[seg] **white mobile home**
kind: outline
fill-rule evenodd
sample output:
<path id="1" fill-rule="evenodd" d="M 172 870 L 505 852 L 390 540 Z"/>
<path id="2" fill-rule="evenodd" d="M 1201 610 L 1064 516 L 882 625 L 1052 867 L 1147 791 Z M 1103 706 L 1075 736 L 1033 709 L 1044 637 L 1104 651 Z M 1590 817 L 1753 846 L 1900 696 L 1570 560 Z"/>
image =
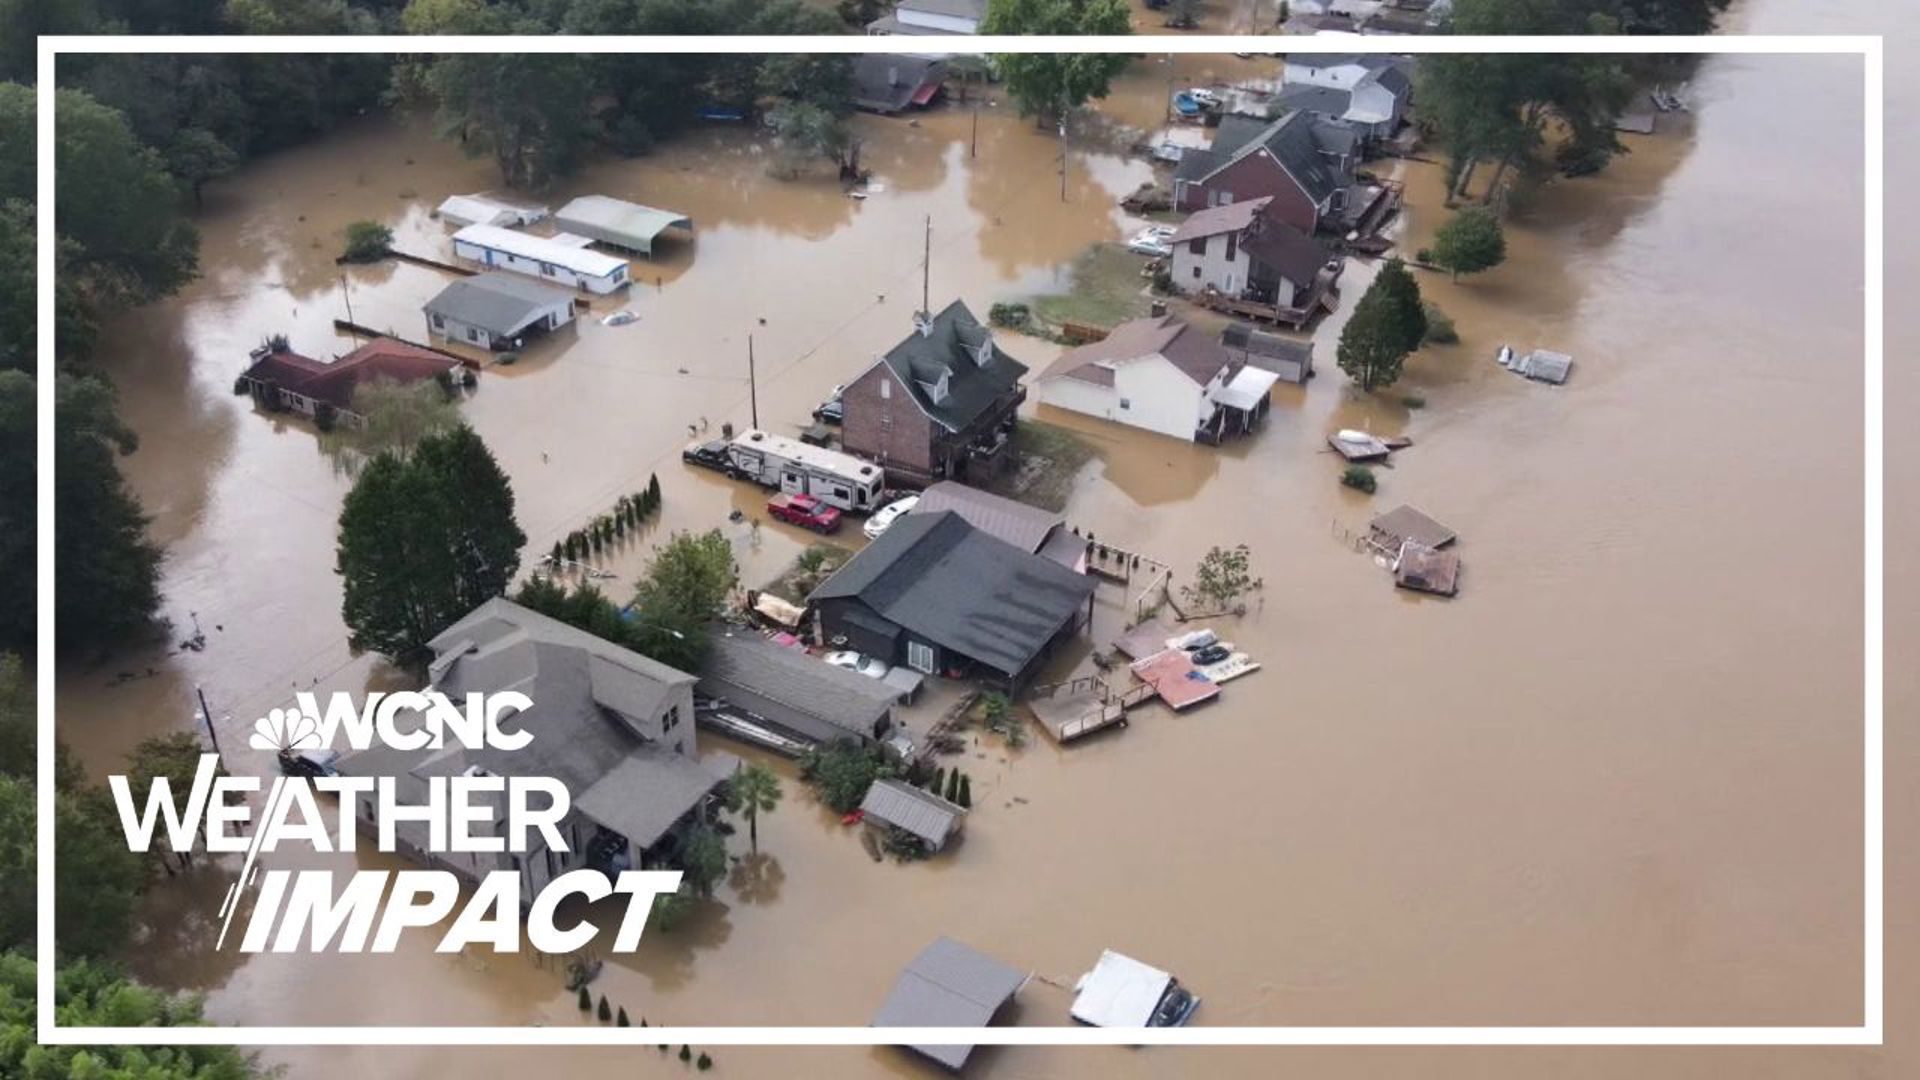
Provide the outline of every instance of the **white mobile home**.
<path id="1" fill-rule="evenodd" d="M 884 472 L 879 466 L 857 457 L 758 430 L 748 430 L 732 441 L 727 450 L 733 473 L 788 494 L 808 494 L 845 511 L 869 511 L 877 507 L 884 485 Z"/>
<path id="2" fill-rule="evenodd" d="M 629 283 L 627 260 L 588 249 L 588 238 L 561 234 L 548 239 L 489 225 L 470 225 L 453 236 L 454 255 L 494 268 L 509 270 L 559 284 L 585 289 L 596 294 L 609 294 Z"/>

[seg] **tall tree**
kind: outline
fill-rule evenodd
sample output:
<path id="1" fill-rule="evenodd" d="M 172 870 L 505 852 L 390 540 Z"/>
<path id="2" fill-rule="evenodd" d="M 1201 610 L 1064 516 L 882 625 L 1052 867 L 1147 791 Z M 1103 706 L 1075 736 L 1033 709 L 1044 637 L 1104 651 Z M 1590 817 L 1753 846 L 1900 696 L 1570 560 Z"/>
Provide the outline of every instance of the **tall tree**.
<path id="1" fill-rule="evenodd" d="M 1090 100 L 1105 97 L 1112 81 L 1132 60 L 1123 54 L 1011 54 L 996 56 L 996 64 L 1022 116 L 1032 116 L 1047 126 L 1063 123 L 1067 115 Z M 1119 36 L 1132 34 L 1130 9 L 1124 0 L 989 0 L 987 15 L 980 28 L 984 35 L 1086 35 Z"/>
<path id="2" fill-rule="evenodd" d="M 719 616 L 739 577 L 730 542 L 717 528 L 701 534 L 677 533 L 658 549 L 634 597 L 634 644 L 638 651 L 683 670 L 696 670 L 703 657 L 710 624 Z"/>
<path id="3" fill-rule="evenodd" d="M 34 378 L 22 370 L 0 371 L 0 595 L 27 599 L 35 596 L 37 568 L 36 384 Z M 0 650 L 24 653 L 33 650 L 36 639 L 35 605 L 31 602 L 0 604 Z"/>
<path id="4" fill-rule="evenodd" d="M 525 536 L 514 519 L 514 498 L 507 478 L 477 435 L 464 426 L 423 438 L 408 459 L 383 452 L 366 465 L 344 502 L 339 525 L 336 568 L 344 583 L 343 613 L 353 648 L 375 650 L 405 665 L 423 662 L 428 655 L 427 641 L 483 601 L 503 594 L 516 571 Z"/>
<path id="5" fill-rule="evenodd" d="M 1426 318 L 1417 283 L 1399 259 L 1388 260 L 1356 307 L 1342 333 L 1337 350 L 1338 367 L 1366 392 L 1391 385 L 1400 375 L 1405 358 L 1420 345 L 1426 331 Z"/>
<path id="6" fill-rule="evenodd" d="M 586 62 L 576 54 L 446 54 L 432 61 L 423 82 L 433 97 L 443 131 L 457 137 L 470 152 L 491 154 L 506 185 L 530 192 L 544 191 L 573 168 L 590 142 L 589 103 L 594 93 Z M 528 32 L 543 32 L 537 24 L 525 23 L 514 28 Z"/>
<path id="7" fill-rule="evenodd" d="M 1450 271 L 1455 281 L 1461 273 L 1471 274 L 1485 271 L 1504 261 L 1506 252 L 1503 228 L 1495 212 L 1487 207 L 1471 207 L 1457 213 L 1436 230 L 1431 251 L 1432 262 Z"/>
<path id="8" fill-rule="evenodd" d="M 158 576 L 160 552 L 145 535 L 146 517 L 118 470 L 116 458 L 137 449 L 137 436 L 115 415 L 112 389 L 99 378 L 61 373 L 56 378 L 55 482 L 56 646 L 63 652 L 116 644 L 151 626 L 159 605 Z"/>
<path id="9" fill-rule="evenodd" d="M 734 773 L 728 782 L 725 793 L 725 803 L 729 812 L 744 816 L 749 826 L 751 852 L 757 854 L 757 822 L 760 814 L 775 812 L 783 795 L 778 778 L 766 765 L 757 763 L 749 763 Z"/>
<path id="10" fill-rule="evenodd" d="M 406 459 L 428 435 L 451 430 L 460 424 L 459 411 L 444 388 L 432 381 L 405 383 L 378 377 L 355 388 L 351 410 L 364 419 L 359 425 L 341 425 L 321 437 L 322 448 L 334 461 L 337 471 L 354 476 L 365 463 L 384 452 Z"/>

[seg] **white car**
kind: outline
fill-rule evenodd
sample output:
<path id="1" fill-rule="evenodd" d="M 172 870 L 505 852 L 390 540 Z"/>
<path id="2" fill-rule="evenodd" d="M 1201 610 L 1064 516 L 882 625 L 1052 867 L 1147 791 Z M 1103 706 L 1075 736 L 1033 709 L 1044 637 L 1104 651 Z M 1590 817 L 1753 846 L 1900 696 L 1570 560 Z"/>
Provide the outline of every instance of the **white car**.
<path id="1" fill-rule="evenodd" d="M 1171 239 L 1176 230 L 1173 226 L 1157 225 L 1146 228 L 1132 237 L 1127 246 L 1130 252 L 1157 257 L 1164 257 L 1170 255 L 1172 250 Z"/>
<path id="2" fill-rule="evenodd" d="M 855 651 L 846 650 L 829 653 L 824 656 L 825 662 L 875 679 L 884 678 L 891 670 L 889 665 Z"/>
<path id="3" fill-rule="evenodd" d="M 900 517 L 911 511 L 918 503 L 919 495 L 908 495 L 886 505 L 873 513 L 863 527 L 863 533 L 870 539 L 877 539 Z"/>

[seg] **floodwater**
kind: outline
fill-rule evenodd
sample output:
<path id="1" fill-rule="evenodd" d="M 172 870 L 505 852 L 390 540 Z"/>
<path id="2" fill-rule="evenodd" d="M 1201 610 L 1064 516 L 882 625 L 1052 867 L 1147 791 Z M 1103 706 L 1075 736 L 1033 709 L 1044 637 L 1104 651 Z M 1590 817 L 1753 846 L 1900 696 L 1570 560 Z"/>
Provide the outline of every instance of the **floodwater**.
<path id="1" fill-rule="evenodd" d="M 1264 433 L 1221 449 L 1194 447 L 1042 411 L 1089 434 L 1101 453 L 1074 488 L 1068 519 L 1185 570 L 1212 544 L 1249 543 L 1267 588 L 1248 615 L 1216 627 L 1267 665 L 1191 716 L 1145 710 L 1128 729 L 1074 747 L 970 748 L 977 804 L 962 847 L 931 864 L 877 863 L 795 784 L 715 904 L 608 967 L 595 988 L 653 1024 L 863 1024 L 911 954 L 944 932 L 1058 983 L 1111 946 L 1173 970 L 1204 998 L 1199 1024 L 1851 1024 L 1860 1021 L 1861 287 L 1859 128 L 1858 61 L 1811 56 L 1713 59 L 1696 82 L 1694 127 L 1643 139 L 1605 176 L 1535 188 L 1514 207 L 1508 266 L 1457 284 L 1423 274 L 1422 289 L 1458 323 L 1461 343 L 1416 355 L 1404 383 L 1372 402 L 1353 396 L 1333 362 L 1338 316 L 1318 330 L 1320 375 L 1305 391 L 1283 389 Z M 970 110 L 859 124 L 882 191 L 855 202 L 828 178 L 775 182 L 749 133 L 701 131 L 647 159 L 594 166 L 549 200 L 595 190 L 691 213 L 698 238 L 635 270 L 642 285 L 510 368 L 489 368 L 464 410 L 513 479 L 532 554 L 659 472 L 663 522 L 611 564 L 628 589 L 659 529 L 728 527 L 749 583 L 772 577 L 805 543 L 787 528 L 728 526 L 728 511 L 757 512 L 763 494 L 677 463 L 690 424 L 748 421 L 747 337 L 753 335 L 762 425 L 784 431 L 900 335 L 919 300 L 922 222 L 933 217 L 931 298 L 989 303 L 1062 287 L 1075 255 L 1130 228 L 1115 202 L 1150 170 L 1075 140 L 1061 199 L 1058 143 L 999 104 L 982 109 L 975 152 Z M 197 618 L 208 647 L 61 673 L 60 730 L 98 774 L 144 734 L 187 725 L 196 683 L 210 694 L 233 768 L 268 770 L 243 743 L 247 725 L 294 690 L 390 687 L 396 673 L 346 651 L 332 562 L 333 524 L 344 489 L 306 426 L 259 414 L 229 391 L 251 345 L 277 331 L 306 351 L 348 350 L 334 316 L 415 336 L 437 273 L 396 264 L 340 272 L 331 261 L 346 221 L 381 217 L 405 250 L 443 254 L 446 230 L 425 214 L 444 194 L 489 188 L 491 165 L 429 138 L 423 125 L 377 119 L 218 186 L 202 221 L 204 281 L 115 327 L 103 349 L 143 448 L 125 463 L 166 550 L 167 611 L 183 637 Z M 219 1023 L 578 1024 L 580 1017 L 551 967 L 488 955 L 436 956 L 420 936 L 389 957 L 243 957 L 211 950 L 211 918 L 226 880 L 211 871 L 160 888 L 132 966 L 146 979 L 204 993 Z M 1452 603 L 1409 598 L 1340 536 L 1404 500 L 1460 532 L 1464 593 Z M 976 1076 L 1270 1075 L 1259 1053 L 1004 1048 L 981 1052 Z M 1485 1060 L 1389 1051 L 1296 1056 L 1306 1075 L 1617 1075 L 1624 1059 L 1539 1051 Z M 555 1051 L 275 1050 L 297 1075 L 511 1076 L 554 1063 Z M 894 1050 L 720 1050 L 728 1075 L 915 1075 L 920 1067 Z M 1354 425 L 1414 436 L 1371 500 L 1340 489 L 1324 437 Z M 1498 344 L 1560 348 L 1578 359 L 1568 387 L 1528 385 L 1489 362 Z M 1165 66 L 1144 60 L 1104 108 L 1142 127 L 1164 110 Z M 662 1075 L 679 1064 L 639 1050 L 566 1052 L 569 1075 Z M 1439 221 L 1437 166 L 1408 163 L 1408 249 Z M 1045 980 L 1022 992 L 1017 1023 L 1064 1024 L 1069 995 Z M 1271 77 L 1258 61 L 1190 60 L 1229 80 Z M 1778 1059 L 1734 1053 L 1711 1067 L 1756 1076 Z M 1057 350 L 1015 337 L 1007 348 L 1037 369 Z M 640 321 L 608 329 L 596 317 L 624 304 Z M 1820 191 L 1821 227 L 1807 228 L 1807 191 Z M 276 865 L 340 865 L 287 854 Z"/>

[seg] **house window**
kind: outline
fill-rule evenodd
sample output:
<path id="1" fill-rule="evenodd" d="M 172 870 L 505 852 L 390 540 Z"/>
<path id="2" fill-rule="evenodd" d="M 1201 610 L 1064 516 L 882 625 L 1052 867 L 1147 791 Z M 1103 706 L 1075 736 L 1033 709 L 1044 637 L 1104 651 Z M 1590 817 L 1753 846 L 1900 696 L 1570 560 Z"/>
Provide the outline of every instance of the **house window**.
<path id="1" fill-rule="evenodd" d="M 1225 258 L 1228 262 L 1232 262 L 1236 257 L 1236 245 L 1237 239 L 1236 234 L 1230 232 L 1226 234 L 1225 247 Z"/>
<path id="2" fill-rule="evenodd" d="M 1130 409 L 1130 399 L 1125 398 L 1121 398 L 1119 402 L 1119 406 L 1122 410 L 1126 410 Z"/>
<path id="3" fill-rule="evenodd" d="M 1235 193 L 1229 190 L 1225 190 L 1220 193 L 1220 200 L 1219 205 L 1225 206 L 1233 203 L 1235 198 Z"/>
<path id="4" fill-rule="evenodd" d="M 1195 280 L 1202 278 L 1202 268 L 1197 265 L 1192 268 L 1192 275 Z"/>
<path id="5" fill-rule="evenodd" d="M 670 731 L 676 727 L 680 721 L 680 712 L 677 704 L 669 709 L 665 716 L 663 723 L 663 732 Z"/>
<path id="6" fill-rule="evenodd" d="M 1189 241 L 1189 247 L 1190 253 L 1196 256 L 1203 257 L 1207 254 L 1207 242 L 1209 238 L 1204 236 Z"/>
<path id="7" fill-rule="evenodd" d="M 883 379 L 880 383 L 880 396 L 882 400 L 886 400 L 890 399 L 891 381 Z"/>
<path id="8" fill-rule="evenodd" d="M 541 275 L 550 277 L 555 276 L 556 271 L 553 265 L 542 262 L 539 268 Z"/>
<path id="9" fill-rule="evenodd" d="M 935 672 L 935 663 L 934 650 L 930 645 L 916 641 L 909 641 L 907 648 L 907 657 L 908 665 L 914 669 L 924 673 L 931 674 Z"/>
<path id="10" fill-rule="evenodd" d="M 436 329 L 444 327 L 444 318 L 439 314 L 433 314 L 431 317 L 431 323 Z"/>

